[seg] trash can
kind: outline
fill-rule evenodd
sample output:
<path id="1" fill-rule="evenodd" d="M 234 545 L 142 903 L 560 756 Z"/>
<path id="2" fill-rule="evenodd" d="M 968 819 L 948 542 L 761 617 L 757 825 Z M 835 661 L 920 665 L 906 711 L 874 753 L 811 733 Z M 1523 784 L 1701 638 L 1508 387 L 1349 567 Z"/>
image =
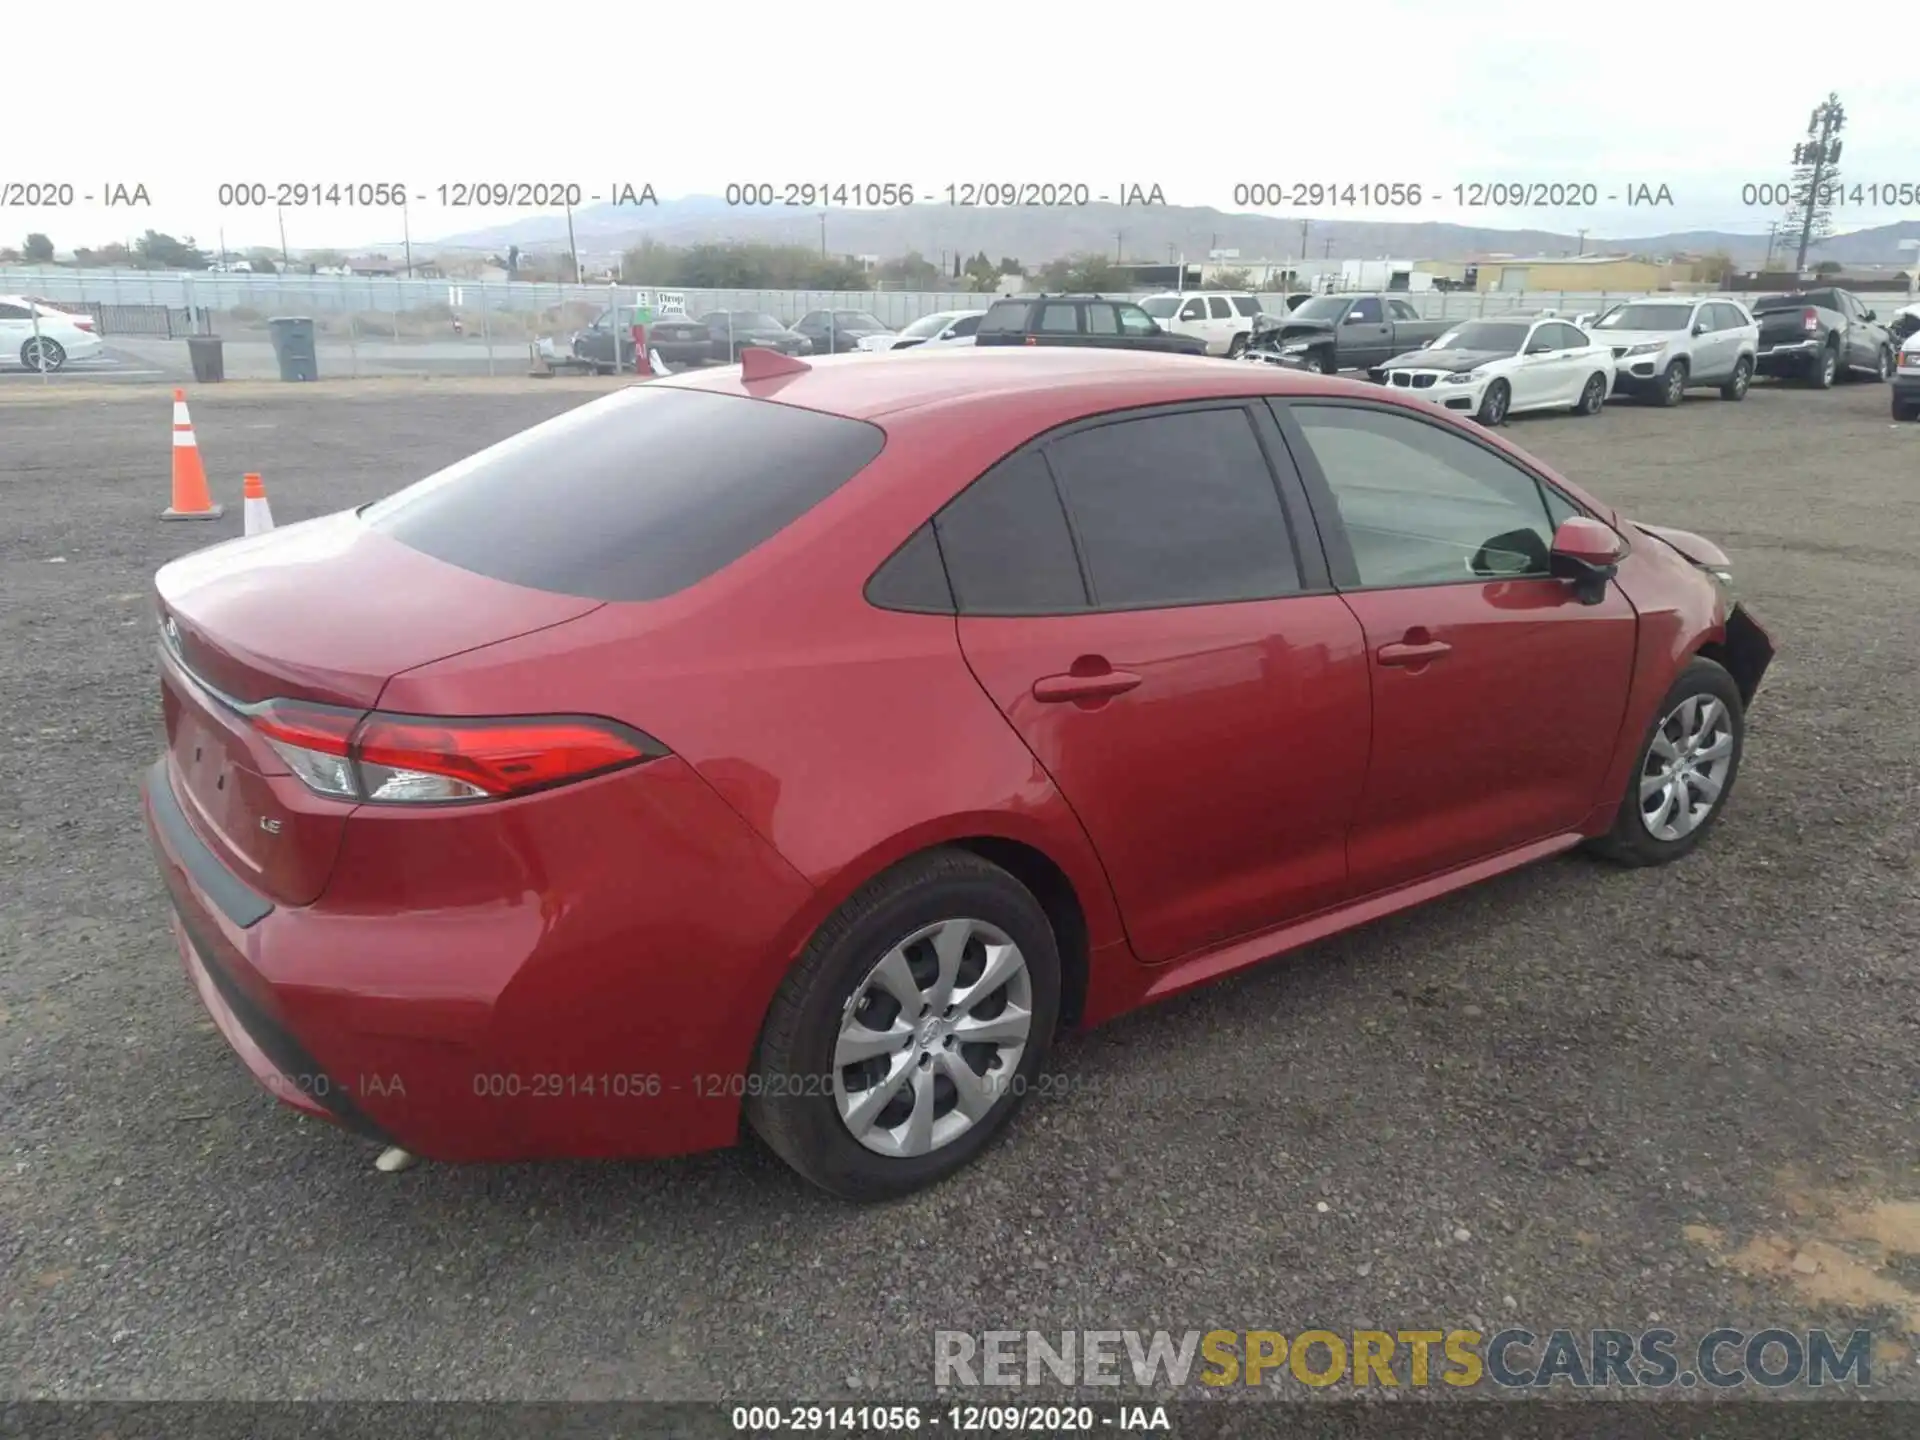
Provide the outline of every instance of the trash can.
<path id="1" fill-rule="evenodd" d="M 220 337 L 197 335 L 187 337 L 193 376 L 196 382 L 203 383 L 224 381 L 223 341 Z"/>
<path id="2" fill-rule="evenodd" d="M 269 331 L 281 381 L 310 381 L 318 379 L 314 320 L 303 317 L 269 318 Z"/>

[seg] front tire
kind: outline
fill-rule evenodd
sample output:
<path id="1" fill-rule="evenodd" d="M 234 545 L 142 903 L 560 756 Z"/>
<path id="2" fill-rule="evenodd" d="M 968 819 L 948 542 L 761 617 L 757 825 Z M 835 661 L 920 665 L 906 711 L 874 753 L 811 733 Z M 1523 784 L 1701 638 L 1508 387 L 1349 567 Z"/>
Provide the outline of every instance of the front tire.
<path id="1" fill-rule="evenodd" d="M 1337 372 L 1332 352 L 1318 351 L 1310 354 L 1307 359 L 1307 369 L 1314 373 L 1331 376 Z"/>
<path id="2" fill-rule="evenodd" d="M 1607 375 L 1601 372 L 1596 372 L 1589 379 L 1573 409 L 1573 413 L 1580 416 L 1591 416 L 1600 413 L 1605 403 L 1609 386 Z"/>
<path id="3" fill-rule="evenodd" d="M 1750 387 L 1753 365 L 1750 359 L 1742 357 L 1737 363 L 1733 374 L 1721 388 L 1720 393 L 1723 399 L 1736 402 L 1744 399 Z"/>
<path id="4" fill-rule="evenodd" d="M 21 362 L 27 369 L 49 373 L 57 372 L 64 367 L 67 357 L 63 347 L 58 342 L 42 336 L 27 340 L 21 347 L 20 356 Z"/>
<path id="5" fill-rule="evenodd" d="M 1495 380 L 1487 388 L 1474 418 L 1483 426 L 1496 427 L 1506 422 L 1510 404 L 1510 387 L 1505 380 Z"/>
<path id="6" fill-rule="evenodd" d="M 1659 404 L 1663 407 L 1669 408 L 1681 405 L 1689 378 L 1687 361 L 1675 359 L 1663 374 L 1657 395 Z"/>
<path id="7" fill-rule="evenodd" d="M 970 1163 L 999 1134 L 1044 1065 L 1059 1012 L 1061 967 L 1053 929 L 1037 899 L 1008 872 L 966 851 L 946 849 L 915 857 L 872 881 L 823 924 L 776 995 L 765 1020 L 746 1100 L 746 1120 L 770 1147 L 807 1181 L 856 1203 L 897 1198 L 935 1183 Z"/>
<path id="8" fill-rule="evenodd" d="M 1666 864 L 1687 854 L 1701 842 L 1722 814 L 1736 782 L 1744 744 L 1744 704 L 1732 676 L 1716 662 L 1697 657 L 1686 667 L 1662 701 L 1655 722 L 1644 739 L 1611 830 L 1590 847 L 1606 858 L 1627 866 Z"/>

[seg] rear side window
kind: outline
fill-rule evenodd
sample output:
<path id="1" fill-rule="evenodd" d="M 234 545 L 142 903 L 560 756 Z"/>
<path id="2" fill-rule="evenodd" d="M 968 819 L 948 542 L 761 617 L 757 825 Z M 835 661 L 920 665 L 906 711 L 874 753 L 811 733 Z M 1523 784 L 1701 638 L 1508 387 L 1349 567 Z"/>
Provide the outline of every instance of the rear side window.
<path id="1" fill-rule="evenodd" d="M 1027 451 L 1000 462 L 968 487 L 936 517 L 935 528 L 959 610 L 972 613 L 1043 614 L 1085 610 L 1087 596 L 1066 519 L 1049 470 L 1037 451 Z"/>
<path id="2" fill-rule="evenodd" d="M 1026 328 L 1030 306 L 1025 303 L 995 303 L 981 321 L 978 333 L 983 334 L 1023 332 Z"/>
<path id="3" fill-rule="evenodd" d="M 885 433 L 869 423 L 768 401 L 657 386 L 636 386 L 524 431 L 362 510 L 362 518 L 374 529 L 449 564 L 512 584 L 605 601 L 641 601 L 662 598 L 704 579 L 758 546 L 845 484 L 881 452 Z"/>
<path id="4" fill-rule="evenodd" d="M 1246 413 L 1237 407 L 1160 415 L 1112 423 L 1067 435 L 1045 449 L 1080 542 L 1095 605 L 1108 609 L 1271 598 L 1296 593 L 1301 585 L 1289 532 L 1275 482 Z"/>
<path id="5" fill-rule="evenodd" d="M 1262 313 L 1257 299 L 1250 296 L 1236 296 L 1232 302 L 1235 308 L 1241 316 L 1252 317 Z"/>
<path id="6" fill-rule="evenodd" d="M 1042 307 L 1037 330 L 1046 333 L 1078 333 L 1078 307 L 1073 304 L 1047 304 Z"/>

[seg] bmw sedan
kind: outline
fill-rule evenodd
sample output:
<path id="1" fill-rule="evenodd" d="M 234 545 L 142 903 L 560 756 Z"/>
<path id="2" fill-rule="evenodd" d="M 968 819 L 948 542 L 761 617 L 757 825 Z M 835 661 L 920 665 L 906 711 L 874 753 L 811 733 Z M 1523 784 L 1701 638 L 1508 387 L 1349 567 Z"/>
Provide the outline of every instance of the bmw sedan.
<path id="1" fill-rule="evenodd" d="M 224 1038 L 274 1095 L 406 1155 L 451 1162 L 678 1154 L 734 1144 L 749 1128 L 807 1179 L 854 1201 L 903 1195 L 979 1157 L 1044 1076 L 1055 1039 L 1337 932 L 1579 846 L 1633 867 L 1684 858 L 1727 814 L 1772 642 L 1732 591 L 1727 556 L 1701 536 L 1632 519 L 1491 432 L 1378 385 L 1105 348 L 936 352 L 900 365 L 746 354 L 741 365 L 633 385 L 491 447 L 378 502 L 189 554 L 155 578 L 165 751 L 144 777 L 144 806 L 186 973 Z"/>

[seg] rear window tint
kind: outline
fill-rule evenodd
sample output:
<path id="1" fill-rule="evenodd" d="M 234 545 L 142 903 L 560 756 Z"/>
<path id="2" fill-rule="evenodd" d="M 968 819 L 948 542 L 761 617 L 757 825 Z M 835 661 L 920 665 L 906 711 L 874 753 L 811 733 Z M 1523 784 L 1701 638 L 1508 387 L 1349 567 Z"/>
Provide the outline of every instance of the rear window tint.
<path id="1" fill-rule="evenodd" d="M 746 554 L 841 487 L 880 453 L 885 434 L 872 424 L 762 400 L 645 384 L 581 407 L 507 439 L 362 510 L 369 526 L 437 559 L 495 579 L 545 591 L 608 601 L 658 599 L 692 585 Z"/>

